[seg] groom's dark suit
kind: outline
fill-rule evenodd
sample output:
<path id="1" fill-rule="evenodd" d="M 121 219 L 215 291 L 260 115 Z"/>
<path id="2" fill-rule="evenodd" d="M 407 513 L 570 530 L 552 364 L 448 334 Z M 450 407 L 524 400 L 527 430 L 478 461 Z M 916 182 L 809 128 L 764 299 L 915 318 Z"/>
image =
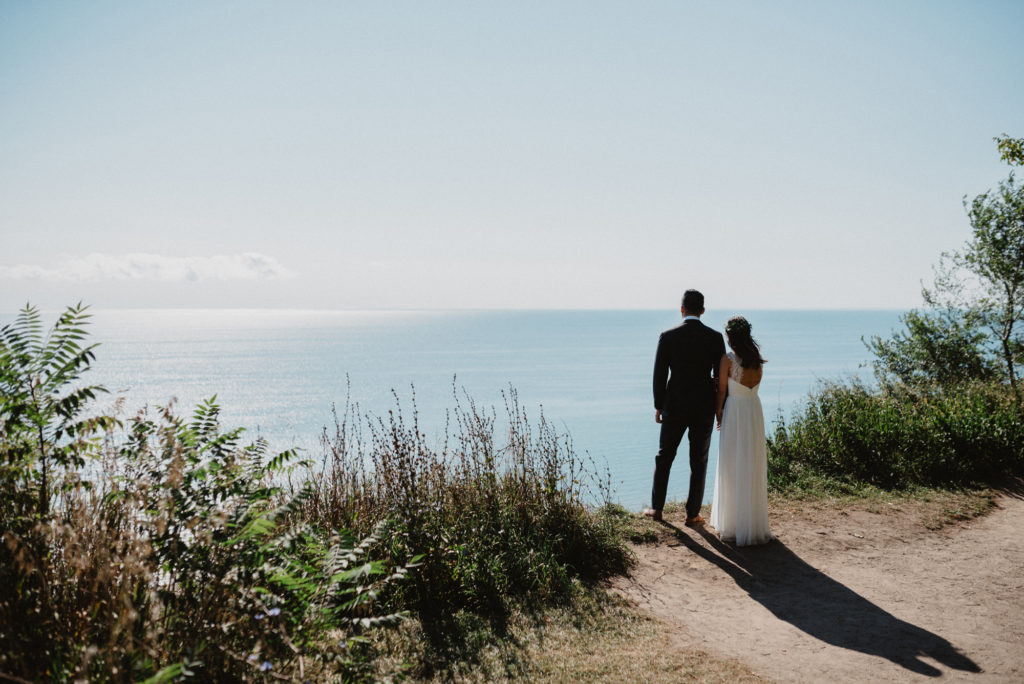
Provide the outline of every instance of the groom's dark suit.
<path id="1" fill-rule="evenodd" d="M 662 423 L 652 491 L 652 508 L 660 512 L 664 505 L 670 469 L 684 432 L 689 431 L 689 455 L 691 476 L 686 508 L 688 518 L 696 517 L 699 513 L 704 493 L 708 454 L 713 428 L 719 363 L 725 351 L 723 336 L 695 318 L 688 318 L 679 326 L 662 333 L 658 343 L 653 380 L 655 409 L 661 412 Z"/>

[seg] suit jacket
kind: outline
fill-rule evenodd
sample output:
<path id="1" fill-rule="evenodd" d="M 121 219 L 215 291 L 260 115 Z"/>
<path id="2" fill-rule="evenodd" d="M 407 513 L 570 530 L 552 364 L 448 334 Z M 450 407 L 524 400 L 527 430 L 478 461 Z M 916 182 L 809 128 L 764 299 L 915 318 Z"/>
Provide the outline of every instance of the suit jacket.
<path id="1" fill-rule="evenodd" d="M 708 327 L 698 320 L 691 319 L 672 329 L 663 332 L 659 338 L 654 369 L 653 384 L 655 408 L 662 412 L 663 417 L 681 418 L 686 420 L 714 415 L 717 387 L 717 379 L 721 357 L 726 352 L 722 334 Z"/>

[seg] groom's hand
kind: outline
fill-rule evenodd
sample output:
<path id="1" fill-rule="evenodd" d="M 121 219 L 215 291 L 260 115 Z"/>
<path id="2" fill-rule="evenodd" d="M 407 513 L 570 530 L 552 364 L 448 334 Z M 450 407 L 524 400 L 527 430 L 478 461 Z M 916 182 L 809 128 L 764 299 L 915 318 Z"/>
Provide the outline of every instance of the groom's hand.
<path id="1" fill-rule="evenodd" d="M 660 410 L 656 410 L 655 413 L 655 422 L 659 424 L 662 423 L 662 414 Z"/>

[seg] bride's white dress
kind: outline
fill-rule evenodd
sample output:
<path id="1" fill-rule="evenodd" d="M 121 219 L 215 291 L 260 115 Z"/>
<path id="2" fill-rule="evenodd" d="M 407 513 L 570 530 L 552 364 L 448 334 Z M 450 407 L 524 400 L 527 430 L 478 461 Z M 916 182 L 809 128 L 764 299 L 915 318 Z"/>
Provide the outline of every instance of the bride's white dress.
<path id="1" fill-rule="evenodd" d="M 773 538 L 769 527 L 767 499 L 767 448 L 762 406 L 758 394 L 759 384 L 750 389 L 739 382 L 742 369 L 736 356 L 730 352 L 731 364 L 727 398 L 724 405 L 720 436 L 720 443 L 710 523 L 724 540 L 735 542 L 737 546 L 755 545 L 767 542 Z"/>

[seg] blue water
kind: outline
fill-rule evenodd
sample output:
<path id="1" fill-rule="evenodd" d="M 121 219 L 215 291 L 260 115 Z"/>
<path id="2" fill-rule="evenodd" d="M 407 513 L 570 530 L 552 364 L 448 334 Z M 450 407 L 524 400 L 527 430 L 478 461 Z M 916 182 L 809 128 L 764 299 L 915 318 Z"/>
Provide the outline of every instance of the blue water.
<path id="1" fill-rule="evenodd" d="M 319 455 L 318 437 L 324 425 L 332 425 L 331 404 L 343 407 L 348 393 L 366 414 L 384 415 L 394 407 L 393 388 L 408 409 L 414 385 L 420 423 L 429 436 L 441 438 L 447 408 L 452 406 L 453 381 L 480 405 L 504 407 L 501 391 L 513 385 L 532 419 L 540 412 L 572 436 L 574 447 L 610 470 L 618 501 L 634 511 L 648 503 L 659 430 L 653 419 L 651 376 L 658 333 L 679 323 L 678 311 L 549 311 L 341 312 L 269 310 L 94 310 L 91 339 L 101 343 L 90 379 L 125 397 L 128 410 L 177 398 L 181 413 L 187 413 L 199 400 L 217 394 L 226 427 L 242 426 L 269 439 L 275 450 L 298 446 Z M 899 311 L 757 311 L 745 313 L 768 361 L 760 392 L 769 425 L 779 415 L 789 415 L 819 380 L 870 375 L 869 356 L 861 336 L 886 335 L 898 325 Z M 669 499 L 685 497 L 688 472 L 685 455 L 676 461 L 669 486 Z M 709 312 L 703 320 L 720 331 L 731 312 Z M 713 440 L 708 473 L 714 473 L 718 438 Z"/>

